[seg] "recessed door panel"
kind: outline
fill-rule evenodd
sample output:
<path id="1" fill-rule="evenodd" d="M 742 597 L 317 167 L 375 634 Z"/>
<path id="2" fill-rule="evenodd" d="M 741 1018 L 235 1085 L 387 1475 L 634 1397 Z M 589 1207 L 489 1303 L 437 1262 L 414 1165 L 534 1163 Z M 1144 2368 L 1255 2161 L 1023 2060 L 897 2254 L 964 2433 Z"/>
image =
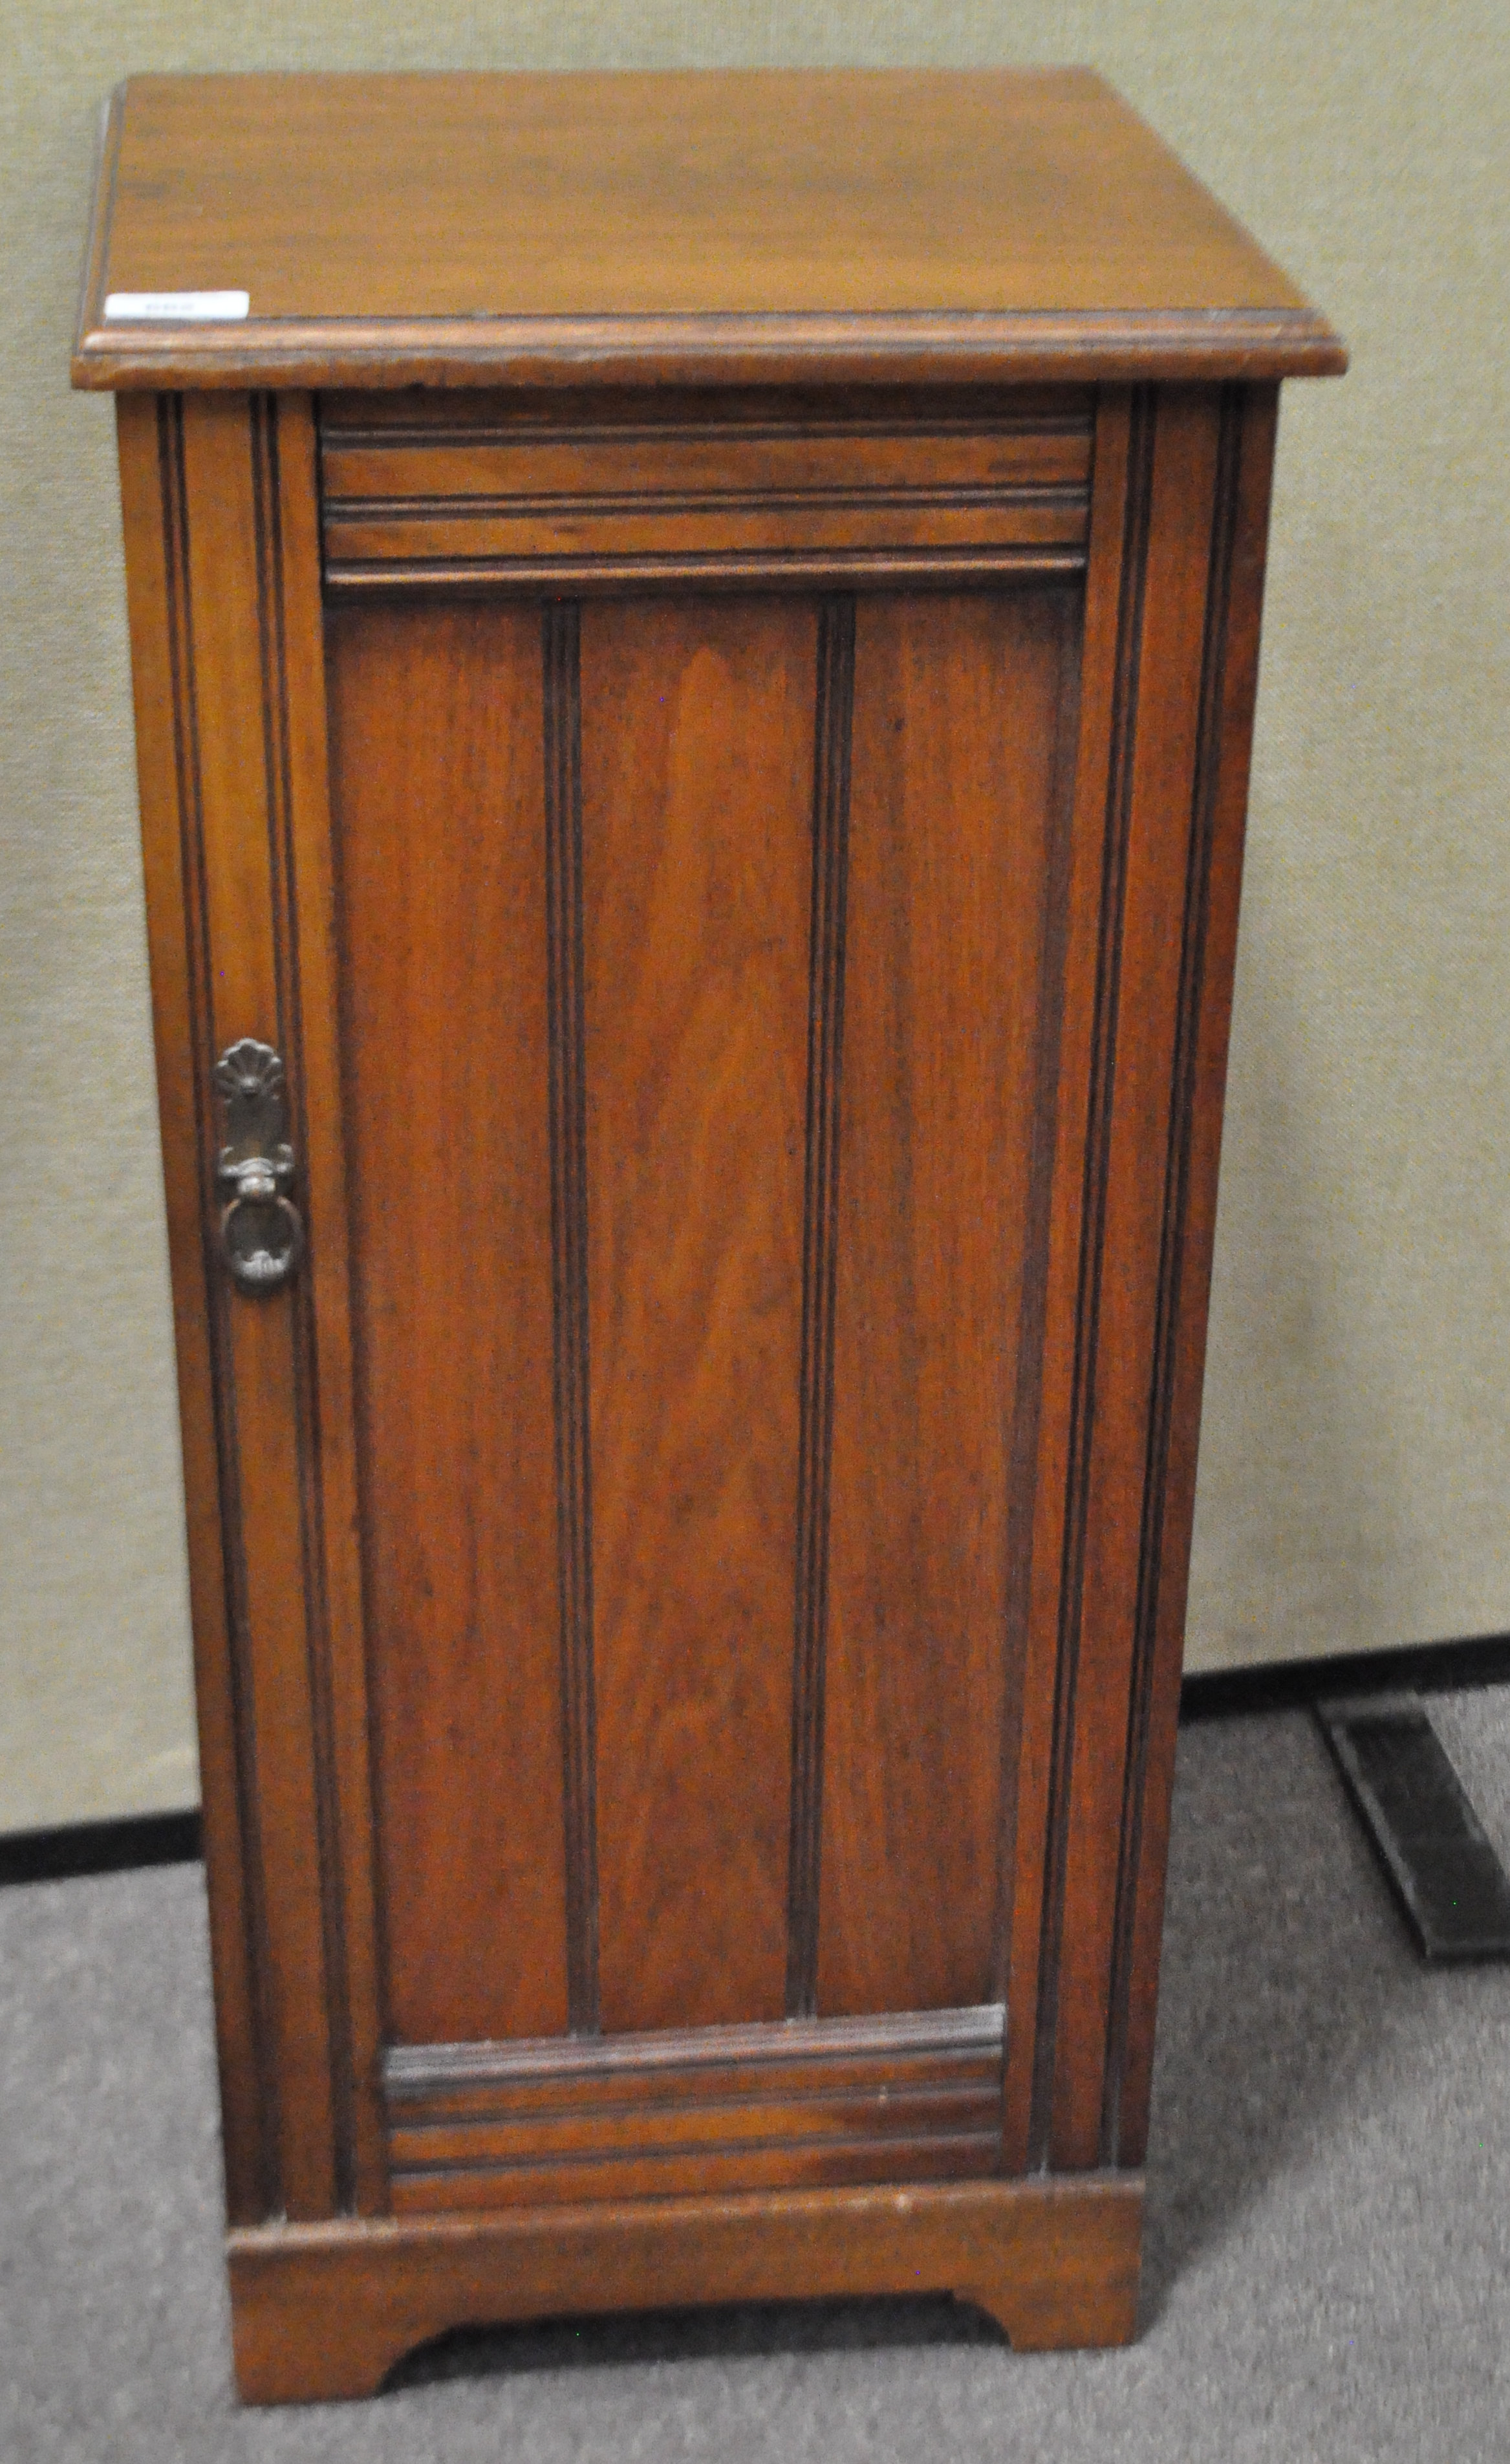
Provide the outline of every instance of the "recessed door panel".
<path id="1" fill-rule="evenodd" d="M 857 616 L 839 1186 L 819 1994 L 825 2014 L 976 2004 L 992 2000 L 1014 1544 L 1014 1427 L 1036 1373 L 1032 1253 L 1049 1148 L 1039 1128 L 1052 915 L 1072 764 L 1080 599 L 1060 590 L 860 600 Z"/>
<path id="2" fill-rule="evenodd" d="M 540 613 L 536 608 L 457 605 L 354 612 L 328 627 L 334 821 L 339 868 L 361 1460 L 388 2030 L 401 2042 L 547 2034 L 566 2027 L 560 1661 L 553 1387 L 553 1293 Z"/>
<path id="3" fill-rule="evenodd" d="M 803 601 L 717 599 L 587 605 L 580 634 L 593 1543 L 602 2019 L 610 2031 L 781 2017 L 784 2010 L 795 1539 L 798 1470 L 817 611 Z"/>
<path id="4" fill-rule="evenodd" d="M 331 693 L 353 1186 L 354 1282 L 390 2035 L 405 2043 L 774 2021 L 813 2004 L 825 2015 L 973 2007 L 995 1999 L 1002 1774 L 1013 1695 L 1012 1583 L 1025 1525 L 1054 1021 L 1055 924 L 1074 732 L 1080 598 L 1060 587 L 836 601 L 742 597 L 372 608 L 331 624 Z"/>

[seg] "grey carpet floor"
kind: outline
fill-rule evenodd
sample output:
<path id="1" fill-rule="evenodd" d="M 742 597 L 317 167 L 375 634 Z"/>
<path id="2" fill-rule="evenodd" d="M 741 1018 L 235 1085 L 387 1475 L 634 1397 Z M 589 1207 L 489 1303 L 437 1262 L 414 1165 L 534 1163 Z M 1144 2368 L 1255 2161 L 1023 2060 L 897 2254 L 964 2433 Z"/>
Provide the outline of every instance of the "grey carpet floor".
<path id="1" fill-rule="evenodd" d="M 219 2246 L 219 2182 L 201 1875 L 186 1867 L 0 1892 L 0 2455 L 5 2463 L 300 2464 L 679 2459 L 838 2464 L 1005 2459 L 1374 2464 L 1510 2458 L 1510 1968 L 1427 1971 L 1411 1949 L 1306 1715 L 1287 1713 L 1199 1723 L 1181 1736 L 1139 2343 L 1114 2354 L 1015 2356 L 983 2321 L 945 2301 L 799 2307 L 510 2330 L 423 2357 L 373 2404 L 243 2414 L 231 2396 Z M 1433 1711 L 1486 1824 L 1510 1856 L 1510 1690 L 1438 1701 Z"/>

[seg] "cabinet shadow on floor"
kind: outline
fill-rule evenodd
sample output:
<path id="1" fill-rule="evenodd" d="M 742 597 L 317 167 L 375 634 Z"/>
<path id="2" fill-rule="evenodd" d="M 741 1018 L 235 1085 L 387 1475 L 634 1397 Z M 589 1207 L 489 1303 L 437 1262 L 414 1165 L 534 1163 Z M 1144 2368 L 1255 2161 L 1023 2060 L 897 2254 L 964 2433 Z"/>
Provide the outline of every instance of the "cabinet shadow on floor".
<path id="1" fill-rule="evenodd" d="M 387 2375 L 384 2392 L 472 2376 L 510 2375 L 670 2362 L 725 2361 L 788 2355 L 970 2344 L 1006 2346 L 1007 2339 L 996 2325 L 974 2306 L 941 2295 L 916 2298 L 831 2299 L 715 2306 L 452 2330 L 411 2353 Z"/>

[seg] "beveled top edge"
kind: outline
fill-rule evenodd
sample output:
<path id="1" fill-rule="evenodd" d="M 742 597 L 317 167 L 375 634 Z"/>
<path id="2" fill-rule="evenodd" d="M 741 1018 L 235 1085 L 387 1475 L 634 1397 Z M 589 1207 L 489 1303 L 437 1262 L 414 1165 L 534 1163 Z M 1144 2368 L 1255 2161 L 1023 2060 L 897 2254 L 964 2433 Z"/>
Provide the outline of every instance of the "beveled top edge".
<path id="1" fill-rule="evenodd" d="M 141 251 L 122 275 L 111 253 L 128 96 L 185 98 L 189 89 L 248 90 L 279 82 L 264 78 L 136 79 L 114 94 L 104 130 L 72 369 L 74 384 L 87 389 L 266 388 L 604 385 L 905 385 L 930 378 L 947 384 L 1244 379 L 1343 372 L 1347 354 L 1331 327 L 1092 71 L 984 72 L 974 82 L 1008 96 L 1032 91 L 1093 103 L 1175 198 L 1179 214 L 1194 215 L 1223 265 L 1230 256 L 1245 275 L 1233 304 L 1099 306 L 925 306 L 743 307 L 586 313 L 267 313 L 218 325 L 106 321 L 106 288 L 137 286 Z M 327 108 L 331 85 L 391 99 L 394 85 L 550 89 L 696 84 L 688 78 L 283 79 L 311 107 Z M 826 73 L 836 87 L 864 77 L 896 92 L 948 87 L 945 73 Z M 351 301 L 350 266 L 341 283 L 322 284 L 328 299 Z M 775 72 L 743 75 L 752 89 L 776 79 Z"/>
<path id="2" fill-rule="evenodd" d="M 72 383 L 85 390 L 446 386 L 737 385 L 1098 383 L 1264 380 L 1345 373 L 1347 350 L 1325 319 L 1310 310 L 1034 313 L 891 317 L 735 317 L 573 319 L 248 320 L 232 327 L 81 326 L 72 364 Z"/>

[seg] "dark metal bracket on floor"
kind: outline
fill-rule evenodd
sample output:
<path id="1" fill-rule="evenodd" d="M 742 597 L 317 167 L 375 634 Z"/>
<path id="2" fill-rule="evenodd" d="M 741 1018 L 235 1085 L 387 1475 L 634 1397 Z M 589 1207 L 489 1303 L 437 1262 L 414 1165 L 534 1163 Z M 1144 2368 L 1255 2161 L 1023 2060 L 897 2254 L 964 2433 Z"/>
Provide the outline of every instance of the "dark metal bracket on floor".
<path id="1" fill-rule="evenodd" d="M 1510 1957 L 1510 1881 L 1417 1695 L 1395 1692 L 1316 1701 L 1315 1715 L 1352 1800 L 1425 1958 L 1439 1961 Z"/>

